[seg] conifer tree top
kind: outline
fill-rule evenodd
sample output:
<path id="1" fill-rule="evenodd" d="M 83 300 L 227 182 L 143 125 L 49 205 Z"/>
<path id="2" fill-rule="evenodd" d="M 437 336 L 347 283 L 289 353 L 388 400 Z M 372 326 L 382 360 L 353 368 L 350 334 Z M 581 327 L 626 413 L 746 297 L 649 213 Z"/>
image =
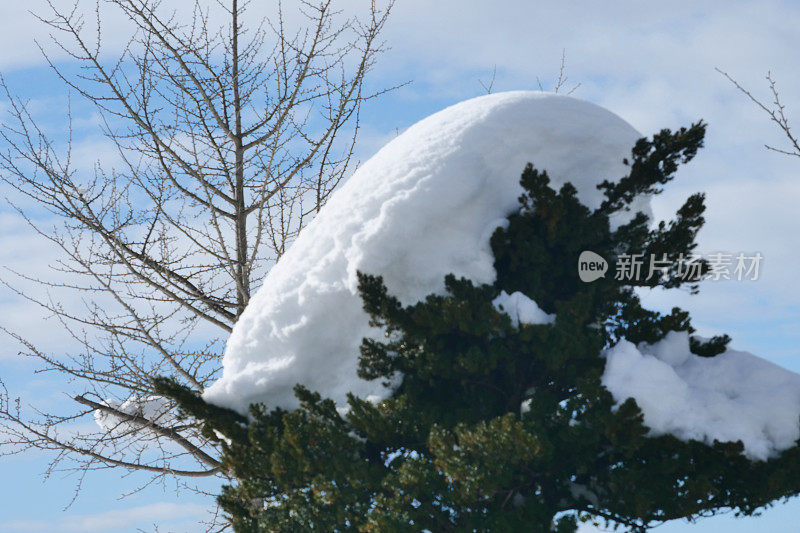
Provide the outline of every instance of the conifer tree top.
<path id="1" fill-rule="evenodd" d="M 694 253 L 705 210 L 703 193 L 691 194 L 670 220 L 652 221 L 636 207 L 640 195 L 658 194 L 703 145 L 706 125 L 700 121 L 673 132 L 667 129 L 633 143 L 625 176 L 595 184 L 604 200 L 587 206 L 570 179 L 560 185 L 530 163 L 522 170 L 517 207 L 499 224 L 489 222 L 493 275 L 483 282 L 450 273 L 428 294 L 406 303 L 416 286 L 401 285 L 410 255 L 421 273 L 438 267 L 433 258 L 451 259 L 450 242 L 469 243 L 460 233 L 463 211 L 488 215 L 477 207 L 491 202 L 492 188 L 464 197 L 456 179 L 444 177 L 450 188 L 426 203 L 439 207 L 423 210 L 430 233 L 413 232 L 417 204 L 425 205 L 426 177 L 379 205 L 377 220 L 364 220 L 385 231 L 382 242 L 359 233 L 362 256 L 315 256 L 322 267 L 294 292 L 276 295 L 284 299 L 255 312 L 256 319 L 275 318 L 285 301 L 297 298 L 296 312 L 314 311 L 312 326 L 296 342 L 320 351 L 302 353 L 289 365 L 262 343 L 272 374 L 261 371 L 262 385 L 295 378 L 296 408 L 286 409 L 274 396 L 250 407 L 249 417 L 205 401 L 170 377 L 155 380 L 158 391 L 178 402 L 184 415 L 203 421 L 203 434 L 221 444 L 224 467 L 237 482 L 224 487 L 219 501 L 236 531 L 518 531 L 575 533 L 579 520 L 601 520 L 637 533 L 675 518 L 695 518 L 731 509 L 746 515 L 800 492 L 800 376 L 749 354 L 729 349 L 730 336 L 697 337 L 689 313 L 676 307 L 668 314 L 646 309 L 639 298 L 639 289 L 698 289 L 697 280 L 684 277 L 677 259 Z M 348 272 L 355 259 L 370 268 L 365 252 L 389 254 L 372 274 L 358 268 L 355 274 L 363 311 L 383 336 L 365 334 L 355 359 L 358 378 L 385 386 L 383 399 L 348 394 L 345 403 L 336 397 L 343 386 L 358 387 L 335 350 L 358 326 L 357 316 L 347 314 Z M 602 276 L 587 280 L 577 272 L 586 252 L 616 271 L 626 255 L 660 256 L 666 263 L 656 276 L 640 278 Z M 474 177 L 481 159 L 471 158 L 472 166 L 450 160 L 459 176 Z M 336 265 L 345 270 L 326 287 L 320 273 L 337 273 Z M 711 261 L 698 262 L 700 278 L 713 272 Z M 292 329 L 267 339 L 278 342 L 292 337 Z M 389 274 L 398 289 L 391 289 L 382 274 Z M 430 176 L 450 175 L 432 166 Z M 401 205 L 407 195 L 416 202 Z"/>

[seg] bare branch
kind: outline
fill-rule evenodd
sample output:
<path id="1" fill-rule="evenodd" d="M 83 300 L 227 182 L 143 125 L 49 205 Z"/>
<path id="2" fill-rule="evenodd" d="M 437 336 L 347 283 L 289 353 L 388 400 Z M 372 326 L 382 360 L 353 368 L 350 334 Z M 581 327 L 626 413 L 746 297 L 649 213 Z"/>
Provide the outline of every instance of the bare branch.
<path id="1" fill-rule="evenodd" d="M 562 49 L 562 53 L 561 60 L 558 77 L 555 84 L 554 92 L 557 94 L 561 92 L 565 87 L 568 80 L 566 73 L 566 53 L 565 49 Z M 581 84 L 579 83 L 575 85 L 564 94 L 570 95 L 576 91 L 579 88 Z"/>
<path id="2" fill-rule="evenodd" d="M 496 65 L 493 65 L 492 75 L 487 85 L 482 80 L 478 80 L 481 87 L 485 90 L 486 94 L 491 94 L 494 86 L 496 75 Z"/>
<path id="3" fill-rule="evenodd" d="M 772 100 L 771 104 L 757 98 L 748 90 L 741 85 L 727 73 L 715 67 L 715 70 L 727 79 L 744 95 L 759 108 L 767 114 L 772 122 L 775 123 L 789 142 L 790 149 L 782 149 L 765 144 L 765 147 L 769 150 L 789 156 L 800 157 L 800 141 L 791 129 L 788 118 L 785 113 L 785 106 L 781 101 L 776 83 L 769 70 L 765 77 L 768 83 Z"/>

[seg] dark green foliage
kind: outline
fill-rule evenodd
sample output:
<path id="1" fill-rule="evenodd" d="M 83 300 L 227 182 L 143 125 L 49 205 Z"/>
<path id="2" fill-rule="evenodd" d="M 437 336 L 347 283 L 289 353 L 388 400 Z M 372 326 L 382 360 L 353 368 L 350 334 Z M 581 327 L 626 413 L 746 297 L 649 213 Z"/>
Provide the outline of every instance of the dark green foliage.
<path id="1" fill-rule="evenodd" d="M 607 199 L 594 211 L 580 203 L 570 183 L 553 191 L 546 173 L 528 166 L 522 175 L 521 207 L 491 239 L 498 279 L 493 285 L 475 285 L 467 279 L 445 278 L 446 292 L 405 308 L 387 291 L 379 275 L 358 274 L 365 311 L 387 332 L 386 341 L 363 340 L 358 370 L 361 378 L 389 381 L 401 375 L 393 395 L 377 404 L 351 396 L 346 411 L 298 385 L 295 392 L 302 406 L 291 412 L 253 405 L 249 422 L 232 412 L 208 405 L 170 380 L 159 380 L 160 391 L 180 401 L 186 414 L 204 420 L 207 435 L 223 434 L 224 467 L 233 480 L 219 499 L 237 531 L 488 531 L 571 532 L 579 519 L 602 519 L 635 531 L 675 518 L 692 518 L 731 508 L 748 515 L 777 499 L 794 495 L 800 488 L 800 448 L 796 447 L 769 461 L 756 463 L 744 457 L 741 443 L 684 442 L 670 436 L 649 437 L 639 408 L 631 398 L 618 406 L 600 381 L 605 363 L 601 351 L 623 337 L 633 342 L 656 342 L 670 331 L 693 331 L 688 313 L 675 307 L 668 316 L 642 308 L 633 288 L 690 286 L 673 267 L 649 280 L 617 280 L 613 273 L 592 283 L 580 282 L 576 270 L 578 254 L 588 249 L 610 259 L 621 254 L 662 254 L 672 260 L 692 252 L 703 218 L 703 195 L 691 196 L 673 219 L 650 228 L 642 214 L 612 231 L 608 217 L 627 209 L 636 194 L 660 192 L 682 162 L 689 162 L 703 142 L 703 123 L 672 133 L 665 129 L 651 140 L 641 139 L 633 150 L 629 176 L 599 185 Z M 523 292 L 556 317 L 554 323 L 516 326 L 491 303 L 501 290 Z M 730 338 L 722 335 L 703 342 L 692 336 L 691 351 L 708 358 L 723 353 Z"/>
<path id="2" fill-rule="evenodd" d="M 731 339 L 727 334 L 719 336 L 715 336 L 704 342 L 694 337 L 689 337 L 691 352 L 702 357 L 712 357 L 724 352 L 727 345 Z"/>
<path id="3" fill-rule="evenodd" d="M 688 128 L 682 128 L 674 133 L 666 129 L 662 130 L 650 140 L 643 138 L 636 143 L 632 151 L 632 162 L 625 160 L 625 164 L 630 164 L 631 170 L 628 176 L 622 178 L 616 183 L 605 181 L 597 187 L 605 192 L 606 199 L 599 210 L 607 214 L 616 211 L 626 209 L 636 195 L 644 193 L 649 194 L 659 194 L 662 190 L 659 186 L 664 185 L 673 178 L 679 163 L 688 163 L 702 146 L 705 133 L 705 125 L 701 121 Z"/>

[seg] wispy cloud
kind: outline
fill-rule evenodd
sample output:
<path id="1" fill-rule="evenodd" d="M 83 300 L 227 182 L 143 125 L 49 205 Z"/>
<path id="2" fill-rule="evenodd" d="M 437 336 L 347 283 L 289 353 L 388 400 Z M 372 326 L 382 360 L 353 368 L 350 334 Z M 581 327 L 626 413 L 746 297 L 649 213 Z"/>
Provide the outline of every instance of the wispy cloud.
<path id="1" fill-rule="evenodd" d="M 200 505 L 192 504 L 157 503 L 153 504 L 92 514 L 65 514 L 57 520 L 19 520 L 0 523 L 0 530 L 7 533 L 70 532 L 96 532 L 111 533 L 117 531 L 130 531 L 138 529 L 154 531 L 157 525 L 159 532 L 198 532 L 206 530 L 200 521 L 208 516 L 208 509 Z"/>

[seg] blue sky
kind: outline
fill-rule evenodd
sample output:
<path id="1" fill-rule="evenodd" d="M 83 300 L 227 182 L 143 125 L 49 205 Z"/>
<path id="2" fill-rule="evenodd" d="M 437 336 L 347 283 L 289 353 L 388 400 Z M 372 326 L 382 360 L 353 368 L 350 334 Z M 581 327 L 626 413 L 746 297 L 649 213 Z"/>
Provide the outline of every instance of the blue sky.
<path id="1" fill-rule="evenodd" d="M 695 298 L 682 293 L 650 294 L 645 302 L 662 309 L 678 305 L 692 312 L 701 334 L 730 333 L 735 348 L 747 350 L 800 373 L 800 286 L 797 282 L 800 263 L 800 216 L 800 160 L 766 151 L 764 143 L 781 146 L 784 140 L 767 119 L 714 69 L 726 70 L 761 98 L 770 98 L 764 76 L 769 69 L 777 80 L 790 115 L 800 120 L 800 75 L 796 53 L 800 37 L 800 3 L 791 1 L 737 2 L 571 2 L 443 0 L 399 0 L 385 36 L 391 47 L 373 73 L 375 87 L 408 81 L 412 83 L 368 105 L 363 114 L 363 131 L 358 151 L 362 160 L 412 123 L 448 105 L 484 93 L 479 80 L 488 81 L 496 67 L 494 90 L 552 88 L 565 49 L 570 84 L 581 83 L 573 95 L 610 108 L 644 134 L 685 125 L 702 117 L 709 125 L 706 147 L 654 204 L 655 215 L 666 217 L 693 191 L 706 191 L 708 201 L 707 224 L 700 237 L 700 251 L 761 252 L 764 257 L 759 281 L 707 283 Z M 0 508 L 0 531 L 152 531 L 156 521 L 162 531 L 200 531 L 197 521 L 207 515 L 209 499 L 176 491 L 175 483 L 148 487 L 124 499 L 119 498 L 147 481 L 147 476 L 120 478 L 116 471 L 90 472 L 83 480 L 58 472 L 43 480 L 47 457 L 35 452 L 0 459 L 0 479 L 4 480 Z M 0 4 L 0 71 L 15 92 L 33 99 L 46 112 L 62 117 L 67 93 L 45 66 L 33 39 L 46 40 L 47 30 L 26 11 L 42 7 L 39 1 Z M 0 375 L 8 388 L 44 407 L 66 401 L 66 386 L 56 376 L 34 375 L 35 366 L 17 356 L 18 347 L 6 341 L 0 351 Z M 0 264 L 42 272 L 54 256 L 5 205 L 0 205 Z M 735 521 L 727 516 L 662 526 L 664 532 L 792 531 L 800 506 L 796 501 L 767 510 L 761 517 Z M 34 335 L 49 349 L 56 350 L 65 343 L 56 326 L 6 290 L 0 290 L 0 324 Z M 105 158 L 88 109 L 78 109 L 84 120 L 82 158 Z M 114 17 L 104 20 L 111 49 L 125 32 L 124 21 Z M 353 0 L 338 2 L 345 11 L 359 9 L 364 3 Z M 80 496 L 65 510 L 81 482 Z M 169 4 L 180 10 L 186 2 L 179 0 Z M 213 492 L 217 485 L 210 481 L 204 488 Z M 255 2 L 255 19 L 263 2 Z"/>

